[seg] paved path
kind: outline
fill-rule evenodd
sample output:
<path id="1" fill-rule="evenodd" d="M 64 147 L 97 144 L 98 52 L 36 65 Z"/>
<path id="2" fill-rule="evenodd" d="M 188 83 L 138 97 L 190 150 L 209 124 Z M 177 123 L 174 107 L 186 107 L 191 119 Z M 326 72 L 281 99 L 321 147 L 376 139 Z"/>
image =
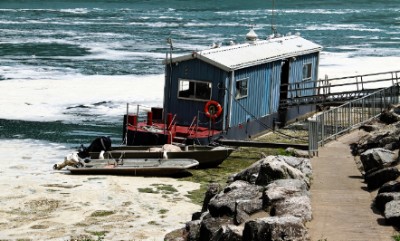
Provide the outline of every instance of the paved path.
<path id="1" fill-rule="evenodd" d="M 311 197 L 313 212 L 313 221 L 307 224 L 312 241 L 393 241 L 392 236 L 396 233 L 392 227 L 382 225 L 384 218 L 379 214 L 374 213 L 371 206 L 377 192 L 370 193 L 366 190 L 366 186 L 360 173 L 357 168 L 353 157 L 350 152 L 349 144 L 358 140 L 360 133 L 355 131 L 329 143 L 319 150 L 319 156 L 312 158 L 313 172 L 313 180 L 311 188 Z"/>

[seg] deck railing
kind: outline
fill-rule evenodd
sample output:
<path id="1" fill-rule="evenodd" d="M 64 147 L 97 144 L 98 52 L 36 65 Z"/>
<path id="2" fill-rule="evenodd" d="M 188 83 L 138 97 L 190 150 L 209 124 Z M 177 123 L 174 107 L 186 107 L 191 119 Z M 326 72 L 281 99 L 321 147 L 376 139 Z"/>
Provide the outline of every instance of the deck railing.
<path id="1" fill-rule="evenodd" d="M 399 84 L 392 85 L 394 86 L 379 90 L 373 93 L 358 99 L 346 103 L 342 105 L 323 112 L 313 117 L 308 119 L 309 125 L 309 151 L 311 156 L 318 155 L 318 147 L 323 145 L 328 141 L 334 139 L 338 136 L 362 124 L 371 119 L 380 115 L 384 109 L 387 109 L 390 105 L 399 103 L 400 98 L 399 95 Z"/>
<path id="2" fill-rule="evenodd" d="M 327 75 L 324 80 L 322 79 L 310 82 L 297 82 L 284 85 L 286 90 L 281 92 L 281 96 L 285 96 L 288 98 L 283 98 L 281 102 L 281 106 L 291 106 L 309 104 L 323 104 L 342 103 L 363 97 L 381 89 L 398 84 L 400 80 L 400 70 L 396 71 L 384 72 L 362 75 L 358 75 L 328 79 Z"/>

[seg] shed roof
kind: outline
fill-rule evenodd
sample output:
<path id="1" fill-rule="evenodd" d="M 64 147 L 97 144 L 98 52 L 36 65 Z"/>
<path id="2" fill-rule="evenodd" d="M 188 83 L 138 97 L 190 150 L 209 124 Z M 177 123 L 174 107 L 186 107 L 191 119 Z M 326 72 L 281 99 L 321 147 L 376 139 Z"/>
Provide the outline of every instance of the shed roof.
<path id="1" fill-rule="evenodd" d="M 196 58 L 222 69 L 226 71 L 230 71 L 271 62 L 277 60 L 321 51 L 322 47 L 321 46 L 299 36 L 288 36 L 270 39 L 268 40 L 260 40 L 250 43 L 239 44 L 231 46 L 227 46 L 195 52 L 191 54 L 176 57 L 172 59 L 172 63 L 180 62 Z M 164 62 L 169 63 L 170 61 Z"/>

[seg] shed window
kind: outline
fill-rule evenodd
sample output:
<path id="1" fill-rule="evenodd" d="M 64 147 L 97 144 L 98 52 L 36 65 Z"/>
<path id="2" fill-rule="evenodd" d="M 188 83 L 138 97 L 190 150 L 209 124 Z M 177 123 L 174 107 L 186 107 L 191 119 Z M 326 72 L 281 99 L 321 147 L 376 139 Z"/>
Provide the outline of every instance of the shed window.
<path id="1" fill-rule="evenodd" d="M 236 99 L 238 99 L 243 98 L 248 96 L 248 78 L 244 79 L 243 79 L 236 81 Z"/>
<path id="2" fill-rule="evenodd" d="M 308 63 L 303 65 L 303 81 L 307 81 L 311 80 L 312 74 L 312 63 Z"/>
<path id="3" fill-rule="evenodd" d="M 178 97 L 184 99 L 205 100 L 210 100 L 211 98 L 211 90 L 212 84 L 208 82 L 191 80 L 181 79 L 180 78 L 179 83 Z"/>

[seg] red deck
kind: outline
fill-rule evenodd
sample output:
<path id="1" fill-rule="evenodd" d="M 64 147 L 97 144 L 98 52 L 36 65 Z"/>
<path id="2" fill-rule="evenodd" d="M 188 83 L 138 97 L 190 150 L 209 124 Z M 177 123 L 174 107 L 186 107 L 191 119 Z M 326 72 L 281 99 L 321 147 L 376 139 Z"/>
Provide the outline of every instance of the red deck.
<path id="1" fill-rule="evenodd" d="M 190 139 L 194 139 L 198 138 L 201 139 L 220 134 L 221 131 L 209 129 L 204 127 L 193 127 L 176 125 L 172 126 L 170 130 L 166 131 L 165 124 L 161 123 L 154 123 L 150 126 L 145 122 L 140 122 L 135 126 L 129 125 L 127 130 L 134 131 L 145 132 L 149 132 L 163 134 L 167 135 L 170 133 L 175 137 L 182 137 Z"/>

